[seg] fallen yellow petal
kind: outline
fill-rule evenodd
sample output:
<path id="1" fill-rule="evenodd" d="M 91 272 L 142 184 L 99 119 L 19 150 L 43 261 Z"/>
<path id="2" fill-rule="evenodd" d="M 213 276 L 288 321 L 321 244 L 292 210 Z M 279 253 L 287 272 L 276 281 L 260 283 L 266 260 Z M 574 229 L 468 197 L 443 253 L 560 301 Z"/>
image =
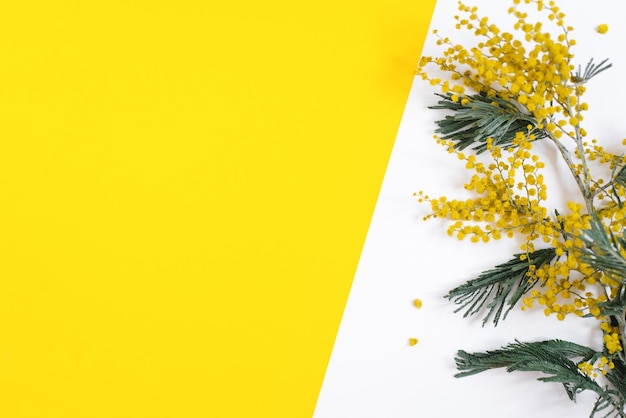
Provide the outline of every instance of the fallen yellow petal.
<path id="1" fill-rule="evenodd" d="M 422 307 L 422 300 L 420 299 L 415 299 L 413 302 L 414 306 L 419 309 L 423 308 Z"/>
<path id="2" fill-rule="evenodd" d="M 410 338 L 409 341 L 410 346 L 414 346 L 420 341 L 416 338 Z"/>

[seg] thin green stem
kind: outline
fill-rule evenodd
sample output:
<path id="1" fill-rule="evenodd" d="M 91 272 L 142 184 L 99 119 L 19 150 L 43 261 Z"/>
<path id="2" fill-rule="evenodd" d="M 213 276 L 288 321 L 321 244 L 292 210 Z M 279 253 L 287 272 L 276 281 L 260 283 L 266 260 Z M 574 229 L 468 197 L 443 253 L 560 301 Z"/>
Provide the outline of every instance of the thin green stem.
<path id="1" fill-rule="evenodd" d="M 551 134 L 548 135 L 548 136 L 556 146 L 561 155 L 573 176 L 589 211 L 589 213 L 593 213 L 593 206 L 589 204 L 589 195 L 588 190 L 580 177 L 576 172 L 575 165 L 571 158 L 569 151 L 565 147 L 560 141 Z"/>
<path id="2" fill-rule="evenodd" d="M 591 186 L 590 188 L 591 177 L 587 163 L 583 142 L 583 138 L 580 127 L 581 116 L 580 99 L 580 92 L 577 85 L 575 85 L 574 89 L 576 93 L 576 98 L 575 117 L 578 122 L 574 125 L 575 141 L 580 157 L 583 169 L 583 175 L 586 191 L 585 198 L 588 208 L 590 214 L 593 210 L 593 203 L 590 192 Z M 568 106 L 570 115 L 572 114 L 572 110 L 571 106 Z"/>

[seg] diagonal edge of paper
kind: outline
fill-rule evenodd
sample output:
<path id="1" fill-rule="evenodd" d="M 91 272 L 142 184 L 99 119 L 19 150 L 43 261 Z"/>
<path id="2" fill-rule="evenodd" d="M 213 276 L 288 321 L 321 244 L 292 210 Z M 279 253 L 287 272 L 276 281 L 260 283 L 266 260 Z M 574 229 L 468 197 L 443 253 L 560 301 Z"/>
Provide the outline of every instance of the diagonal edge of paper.
<path id="1" fill-rule="evenodd" d="M 582 393 L 574 404 L 568 400 L 560 386 L 536 383 L 536 375 L 510 375 L 503 371 L 495 371 L 465 379 L 454 379 L 455 368 L 453 358 L 457 349 L 487 349 L 506 344 L 516 338 L 527 340 L 546 338 L 560 338 L 587 342 L 593 330 L 571 323 L 565 326 L 555 321 L 544 321 L 540 312 L 511 315 L 506 325 L 496 328 L 481 328 L 479 320 L 464 321 L 451 313 L 453 309 L 442 297 L 446 290 L 468 277 L 507 259 L 517 248 L 516 242 L 501 242 L 487 248 L 450 240 L 441 224 L 421 222 L 426 210 L 419 207 L 413 193 L 423 188 L 440 195 L 462 191 L 462 183 L 454 180 L 465 172 L 462 166 L 453 169 L 448 155 L 431 140 L 435 117 L 425 111 L 432 90 L 416 78 L 412 86 L 349 296 L 315 411 L 315 418 L 366 417 L 467 416 L 500 417 L 505 410 L 507 417 L 549 417 L 558 414 L 574 417 L 587 417 L 594 400 L 590 394 Z M 624 7 L 616 2 L 607 2 L 592 10 L 581 2 L 567 5 L 567 12 L 579 32 L 583 61 L 591 50 L 601 60 L 618 40 L 618 34 L 595 51 L 594 27 L 599 23 L 609 22 L 609 28 L 615 16 L 623 16 Z M 449 22 L 456 12 L 456 2 L 438 1 L 433 15 L 431 27 L 453 29 Z M 505 5 L 496 5 L 484 0 L 475 2 L 486 16 L 507 18 Z M 412 303 L 413 298 L 424 299 L 424 307 L 418 311 Z M 434 37 L 426 40 L 424 54 L 431 53 Z M 419 341 L 414 347 L 408 342 L 412 337 Z M 537 322 L 529 321 L 529 315 L 535 315 Z M 454 258 L 444 256 L 447 252 L 454 252 Z M 490 402 L 491 408 L 484 409 L 485 402 Z"/>

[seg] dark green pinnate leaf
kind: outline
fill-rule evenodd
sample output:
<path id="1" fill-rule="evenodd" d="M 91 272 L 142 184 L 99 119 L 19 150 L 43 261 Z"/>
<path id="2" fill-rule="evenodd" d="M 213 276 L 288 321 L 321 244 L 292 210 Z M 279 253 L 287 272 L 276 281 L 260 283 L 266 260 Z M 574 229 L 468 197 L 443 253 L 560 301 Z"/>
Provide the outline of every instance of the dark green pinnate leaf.
<path id="1" fill-rule="evenodd" d="M 602 387 L 594 380 L 578 370 L 579 362 L 592 360 L 602 354 L 590 348 L 571 342 L 560 340 L 548 340 L 531 343 L 521 343 L 517 341 L 498 350 L 489 351 L 478 353 L 469 353 L 459 349 L 455 360 L 459 372 L 454 377 L 465 377 L 495 368 L 505 368 L 508 372 L 519 371 L 530 371 L 543 373 L 547 376 L 538 377 L 538 381 L 549 382 L 556 382 L 562 384 L 570 400 L 575 401 L 578 393 L 587 390 L 594 392 L 599 396 L 591 415 L 592 416 L 601 411 L 608 412 L 608 416 L 623 416 L 623 398 L 619 392 Z M 616 379 L 622 378 L 616 375 Z"/>
<path id="2" fill-rule="evenodd" d="M 529 255 L 529 260 L 520 260 L 520 254 L 515 255 L 513 259 L 490 270 L 483 272 L 478 278 L 471 280 L 449 292 L 446 297 L 459 306 L 454 312 L 465 310 L 464 317 L 473 315 L 481 311 L 485 306 L 487 313 L 482 321 L 484 326 L 491 317 L 495 327 L 500 319 L 504 319 L 510 311 L 519 301 L 522 297 L 534 287 L 536 283 L 529 279 L 528 273 L 532 264 L 537 268 L 549 263 L 556 258 L 556 252 L 554 248 L 539 249 Z"/>
<path id="3" fill-rule="evenodd" d="M 437 94 L 441 99 L 437 105 L 429 107 L 433 109 L 442 109 L 451 111 L 453 113 L 437 121 L 438 129 L 434 132 L 439 135 L 441 139 L 454 141 L 454 149 L 461 150 L 469 147 L 479 153 L 487 151 L 487 138 L 493 138 L 493 144 L 505 148 L 511 147 L 516 134 L 522 132 L 535 135 L 535 140 L 541 139 L 547 136 L 545 130 L 537 128 L 538 122 L 532 115 L 523 112 L 512 102 L 496 97 L 488 97 L 484 94 L 477 94 L 466 97 L 470 100 L 467 104 L 463 104 L 459 101 L 455 102 L 452 94 Z M 532 126 L 530 132 L 528 126 Z"/>
<path id="4" fill-rule="evenodd" d="M 591 220 L 590 225 L 590 229 L 584 230 L 580 237 L 585 244 L 584 248 L 577 250 L 580 252 L 582 261 L 616 281 L 623 284 L 626 277 L 626 259 L 622 254 L 622 250 L 626 249 L 626 236 L 616 236 L 606 229 L 596 214 Z M 624 299 L 624 305 L 626 308 L 626 296 Z"/>
<path id="5" fill-rule="evenodd" d="M 608 63 L 608 59 L 605 59 L 598 64 L 595 64 L 593 58 L 587 63 L 585 68 L 584 73 L 580 65 L 575 75 L 572 76 L 572 80 L 573 82 L 582 84 L 588 82 L 592 78 L 604 71 L 612 67 L 612 63 Z"/>

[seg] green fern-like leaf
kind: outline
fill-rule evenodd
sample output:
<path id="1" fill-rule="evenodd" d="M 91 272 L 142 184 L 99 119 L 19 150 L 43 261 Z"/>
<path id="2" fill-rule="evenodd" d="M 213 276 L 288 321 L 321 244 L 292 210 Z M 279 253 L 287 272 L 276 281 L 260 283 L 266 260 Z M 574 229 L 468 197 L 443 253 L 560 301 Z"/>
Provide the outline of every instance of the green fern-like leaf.
<path id="1" fill-rule="evenodd" d="M 622 250 L 626 249 L 626 236 L 616 236 L 606 229 L 596 214 L 591 220 L 591 225 L 590 229 L 584 231 L 580 237 L 586 246 L 579 250 L 582 260 L 595 269 L 601 271 L 605 274 L 618 282 L 623 284 L 626 278 L 626 259 L 622 254 Z"/>
<path id="2" fill-rule="evenodd" d="M 504 319 L 513 307 L 518 303 L 522 296 L 531 290 L 535 285 L 534 281 L 529 280 L 528 274 L 531 264 L 538 268 L 550 262 L 556 258 L 555 248 L 547 248 L 538 250 L 528 255 L 529 260 L 520 260 L 520 254 L 515 255 L 513 259 L 490 270 L 483 272 L 478 278 L 471 280 L 449 292 L 446 297 L 459 306 L 454 312 L 465 310 L 464 317 L 470 316 L 480 312 L 485 306 L 487 313 L 483 320 L 483 327 L 491 317 L 496 327 L 500 319 Z"/>
<path id="3" fill-rule="evenodd" d="M 433 109 L 442 109 L 451 111 L 453 113 L 437 121 L 438 128 L 435 132 L 441 139 L 454 141 L 454 149 L 461 150 L 469 147 L 479 153 L 487 150 L 487 138 L 493 138 L 493 144 L 503 148 L 507 148 L 513 145 L 513 140 L 517 132 L 523 132 L 535 135 L 536 140 L 541 139 L 547 136 L 545 130 L 537 128 L 538 124 L 536 119 L 529 114 L 523 112 L 512 102 L 496 97 L 488 97 L 484 94 L 477 94 L 466 97 L 470 100 L 465 104 L 452 100 L 452 94 L 436 94 L 441 98 L 437 105 L 429 107 Z M 527 130 L 530 125 L 532 130 Z"/>
<path id="4" fill-rule="evenodd" d="M 612 64 L 608 62 L 608 59 L 605 59 L 598 64 L 595 64 L 593 59 L 590 59 L 585 68 L 584 73 L 580 65 L 577 71 L 572 77 L 572 82 L 583 84 L 587 82 L 592 78 L 604 71 L 612 67 Z"/>
<path id="5" fill-rule="evenodd" d="M 545 375 L 536 379 L 543 382 L 556 382 L 562 384 L 570 400 L 575 401 L 578 393 L 587 390 L 594 392 L 599 396 L 591 416 L 601 411 L 608 412 L 608 416 L 623 416 L 623 399 L 619 391 L 611 390 L 601 387 L 596 381 L 579 371 L 578 366 L 579 362 L 586 361 L 595 358 L 601 354 L 590 348 L 571 342 L 560 340 L 548 340 L 538 342 L 526 343 L 516 342 L 506 346 L 501 349 L 479 353 L 469 353 L 462 350 L 457 351 L 456 364 L 459 371 L 454 377 L 465 377 L 488 370 L 498 368 L 505 368 L 508 372 L 519 371 L 530 371 L 539 372 Z M 575 363 L 572 359 L 578 359 Z"/>
<path id="6" fill-rule="evenodd" d="M 609 370 L 605 376 L 609 383 L 613 386 L 612 390 L 607 389 L 607 391 L 611 396 L 614 401 L 610 403 L 604 398 L 599 396 L 593 411 L 602 411 L 608 409 L 609 414 L 604 416 L 625 417 L 624 407 L 626 403 L 626 367 L 621 359 L 615 359 L 614 364 L 614 368 Z"/>
<path id="7" fill-rule="evenodd" d="M 619 184 L 623 187 L 626 187 L 626 165 L 622 165 L 624 166 L 617 166 L 616 169 L 613 174 L 613 181 L 618 184 Z"/>
<path id="8" fill-rule="evenodd" d="M 465 377 L 492 369 L 505 367 L 508 372 L 519 370 L 523 371 L 538 370 L 529 368 L 529 364 L 533 365 L 545 355 L 557 354 L 567 359 L 579 358 L 583 361 L 587 361 L 601 354 L 592 349 L 573 342 L 561 340 L 548 340 L 539 342 L 523 343 L 517 341 L 498 350 L 489 351 L 482 353 L 468 353 L 459 349 L 456 359 L 456 364 L 459 371 L 454 377 Z"/>
<path id="9" fill-rule="evenodd" d="M 587 390 L 594 392 L 599 395 L 589 418 L 599 417 L 598 413 L 604 413 L 603 417 L 626 417 L 623 410 L 625 402 L 626 390 L 626 370 L 621 360 L 615 362 L 615 368 L 609 371 L 606 376 L 613 388 L 601 387 L 596 381 L 579 371 L 578 364 L 585 361 L 593 363 L 603 354 L 592 349 L 572 342 L 560 340 L 547 340 L 538 342 L 524 343 L 517 341 L 498 350 L 475 353 L 469 353 L 462 350 L 457 351 L 456 364 L 459 371 L 454 377 L 463 377 L 468 376 L 492 369 L 505 368 L 508 372 L 519 371 L 530 371 L 539 372 L 545 374 L 537 380 L 544 382 L 556 382 L 562 384 L 570 400 L 575 401 L 578 393 Z"/>

